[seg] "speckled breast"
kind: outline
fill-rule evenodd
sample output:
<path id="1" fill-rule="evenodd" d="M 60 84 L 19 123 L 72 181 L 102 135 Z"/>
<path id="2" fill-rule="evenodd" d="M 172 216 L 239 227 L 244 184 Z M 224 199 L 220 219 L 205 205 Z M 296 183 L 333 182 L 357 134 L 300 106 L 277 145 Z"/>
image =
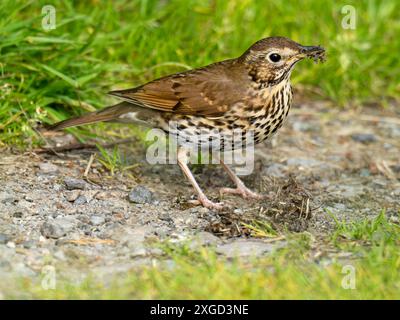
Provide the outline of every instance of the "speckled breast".
<path id="1" fill-rule="evenodd" d="M 221 117 L 216 118 L 179 115 L 173 117 L 161 125 L 162 129 L 175 139 L 179 145 L 183 145 L 189 147 L 194 147 L 206 150 L 210 149 L 224 151 L 243 148 L 259 143 L 263 141 L 275 133 L 282 125 L 288 114 L 292 101 L 292 91 L 289 81 L 285 82 L 271 89 L 257 90 L 252 96 L 251 102 L 241 102 L 232 107 Z"/>

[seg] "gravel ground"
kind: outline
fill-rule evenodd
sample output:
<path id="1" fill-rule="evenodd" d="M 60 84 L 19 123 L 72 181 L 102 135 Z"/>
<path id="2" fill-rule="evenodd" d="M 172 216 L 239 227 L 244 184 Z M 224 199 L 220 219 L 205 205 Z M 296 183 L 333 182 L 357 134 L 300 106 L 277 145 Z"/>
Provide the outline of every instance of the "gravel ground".
<path id="1" fill-rule="evenodd" d="M 390 219 L 398 221 L 400 209 L 400 116 L 390 109 L 383 111 L 365 108 L 362 112 L 340 110 L 322 102 L 297 106 L 284 127 L 273 140 L 257 147 L 254 173 L 244 179 L 248 186 L 268 196 L 266 200 L 248 202 L 233 196 L 223 198 L 230 208 L 220 214 L 201 207 L 193 207 L 187 201 L 195 195 L 176 165 L 148 165 L 144 159 L 144 149 L 139 145 L 122 147 L 129 148 L 131 164 L 141 164 L 128 172 L 111 177 L 99 162 L 94 161 L 85 180 L 84 173 L 93 150 L 71 151 L 54 155 L 33 153 L 19 154 L 3 152 L 0 162 L 0 274 L 2 279 L 13 276 L 37 277 L 46 265 L 53 264 L 67 266 L 63 271 L 67 276 L 83 277 L 90 272 L 100 275 L 113 275 L 144 264 L 152 264 L 163 252 L 150 244 L 157 240 L 188 241 L 193 249 L 208 245 L 216 246 L 218 254 L 230 257 L 269 254 L 275 247 L 284 245 L 284 241 L 267 242 L 250 236 L 250 230 L 241 222 L 268 221 L 277 230 L 288 229 L 295 232 L 307 231 L 320 238 L 332 231 L 333 222 L 327 213 L 327 209 L 340 219 L 353 220 L 373 217 L 385 208 Z M 220 166 L 206 166 L 196 168 L 196 176 L 210 198 L 217 200 L 218 187 L 231 185 Z M 55 137 L 61 140 L 71 140 L 70 135 Z"/>

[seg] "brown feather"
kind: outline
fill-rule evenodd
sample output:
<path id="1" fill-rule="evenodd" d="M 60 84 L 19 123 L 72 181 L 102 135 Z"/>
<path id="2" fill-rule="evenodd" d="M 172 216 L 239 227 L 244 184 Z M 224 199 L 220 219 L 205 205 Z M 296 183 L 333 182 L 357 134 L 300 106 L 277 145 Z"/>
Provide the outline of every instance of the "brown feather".
<path id="1" fill-rule="evenodd" d="M 227 110 L 227 108 L 242 100 L 248 87 L 244 84 L 248 83 L 247 74 L 243 69 L 243 65 L 237 64 L 236 60 L 232 59 L 213 64 L 202 68 L 192 70 L 185 72 L 164 77 L 150 82 L 142 86 L 135 88 L 110 92 L 109 94 L 120 97 L 126 100 L 148 108 L 185 115 L 222 116 Z M 229 92 L 228 96 L 223 94 L 223 92 Z"/>
<path id="2" fill-rule="evenodd" d="M 61 130 L 65 128 L 77 126 L 99 122 L 104 121 L 110 121 L 118 119 L 121 115 L 129 112 L 135 109 L 134 105 L 124 102 L 123 102 L 116 105 L 108 107 L 98 111 L 86 114 L 85 115 L 65 120 L 52 125 L 46 128 L 49 130 L 55 130 L 53 131 Z"/>

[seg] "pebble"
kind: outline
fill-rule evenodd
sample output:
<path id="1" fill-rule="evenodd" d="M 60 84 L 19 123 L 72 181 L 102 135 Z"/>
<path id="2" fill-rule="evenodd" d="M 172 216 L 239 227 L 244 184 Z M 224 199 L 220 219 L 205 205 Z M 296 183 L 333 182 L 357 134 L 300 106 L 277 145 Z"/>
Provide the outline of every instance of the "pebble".
<path id="1" fill-rule="evenodd" d="M 209 213 L 210 210 L 208 208 L 204 207 L 199 207 L 197 211 L 198 213 L 203 214 Z"/>
<path id="2" fill-rule="evenodd" d="M 354 141 L 366 144 L 378 141 L 375 135 L 370 133 L 356 133 L 351 135 L 352 140 L 354 140 Z"/>
<path id="3" fill-rule="evenodd" d="M 2 233 L 0 233 L 0 244 L 6 244 L 10 239 L 11 238 L 7 235 Z"/>
<path id="4" fill-rule="evenodd" d="M 88 202 L 86 197 L 84 195 L 80 195 L 74 202 L 74 204 L 79 205 L 80 205 L 84 204 Z"/>
<path id="5" fill-rule="evenodd" d="M 17 201 L 18 201 L 18 199 L 8 192 L 0 192 L 0 202 L 4 203 L 5 204 L 9 203 L 13 203 Z"/>
<path id="6" fill-rule="evenodd" d="M 130 202 L 137 203 L 137 204 L 152 203 L 154 199 L 154 195 L 150 190 L 143 186 L 138 185 L 140 186 L 137 186 L 130 192 L 128 197 Z"/>
<path id="7" fill-rule="evenodd" d="M 57 174 L 59 172 L 59 168 L 55 165 L 51 163 L 40 163 L 39 165 L 39 169 L 40 173 L 45 174 Z"/>
<path id="8" fill-rule="evenodd" d="M 108 200 L 112 198 L 118 198 L 118 193 L 114 192 L 101 191 L 95 194 L 95 198 L 98 200 Z"/>
<path id="9" fill-rule="evenodd" d="M 41 228 L 41 234 L 46 237 L 56 239 L 60 238 L 64 236 L 75 227 L 75 219 L 63 218 L 57 218 L 55 219 L 49 219 L 48 221 L 44 222 Z"/>
<path id="10" fill-rule="evenodd" d="M 13 213 L 13 217 L 15 218 L 19 218 L 19 219 L 23 217 L 23 212 L 17 211 Z"/>
<path id="11" fill-rule="evenodd" d="M 136 247 L 138 248 L 134 248 L 131 253 L 130 256 L 133 258 L 139 257 L 143 257 L 147 255 L 147 252 L 145 248 L 143 247 Z"/>
<path id="12" fill-rule="evenodd" d="M 80 189 L 81 190 L 85 189 L 87 184 L 86 183 L 84 180 L 80 179 L 72 178 L 68 177 L 64 179 L 64 183 L 65 183 L 67 189 L 70 190 Z"/>
<path id="13" fill-rule="evenodd" d="M 6 243 L 7 247 L 12 248 L 12 249 L 16 247 L 16 244 L 14 242 L 11 241 L 7 242 L 7 245 Z"/>
<path id="14" fill-rule="evenodd" d="M 390 167 L 395 173 L 400 173 L 400 165 L 394 165 Z"/>
<path id="15" fill-rule="evenodd" d="M 365 168 L 364 168 L 360 170 L 360 176 L 363 177 L 367 177 L 371 176 L 371 173 L 369 169 Z"/>
<path id="16" fill-rule="evenodd" d="M 388 133 L 391 138 L 400 138 L 400 126 L 396 124 L 388 123 L 386 123 L 382 126 L 385 130 L 385 132 L 389 132 Z"/>
<path id="17" fill-rule="evenodd" d="M 64 193 L 64 197 L 65 197 L 67 201 L 72 202 L 74 202 L 80 195 L 81 191 L 79 190 L 73 190 L 71 191 L 67 191 Z"/>
<path id="18" fill-rule="evenodd" d="M 35 241 L 31 240 L 27 240 L 23 242 L 22 241 L 22 246 L 26 249 L 30 249 L 35 246 Z"/>
<path id="19" fill-rule="evenodd" d="M 92 215 L 90 218 L 90 223 L 95 226 L 101 225 L 105 223 L 105 218 L 103 216 L 97 215 Z"/>

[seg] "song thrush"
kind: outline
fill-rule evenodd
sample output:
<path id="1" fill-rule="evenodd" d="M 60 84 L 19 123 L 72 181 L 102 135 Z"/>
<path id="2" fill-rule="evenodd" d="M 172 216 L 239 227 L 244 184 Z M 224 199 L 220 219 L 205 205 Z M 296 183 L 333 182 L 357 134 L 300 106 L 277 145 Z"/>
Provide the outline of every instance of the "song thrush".
<path id="1" fill-rule="evenodd" d="M 109 94 L 122 98 L 124 102 L 76 118 L 65 120 L 51 126 L 52 131 L 69 127 L 102 121 L 111 121 L 142 124 L 161 129 L 178 139 L 179 148 L 177 158 L 178 164 L 197 192 L 199 203 L 208 208 L 219 209 L 223 207 L 221 203 L 215 203 L 209 200 L 198 185 L 188 166 L 187 149 L 184 142 L 199 143 L 198 135 L 211 142 L 216 129 L 229 138 L 236 129 L 254 133 L 254 142 L 259 143 L 266 139 L 280 128 L 289 111 L 292 100 L 292 91 L 290 83 L 290 76 L 295 63 L 307 57 L 323 61 L 325 50 L 319 46 L 303 46 L 287 38 L 281 37 L 269 37 L 256 42 L 240 57 L 219 62 L 203 67 L 163 77 L 132 89 L 113 91 Z M 223 167 L 236 185 L 235 189 L 223 188 L 221 193 L 231 193 L 240 195 L 246 198 L 259 198 L 260 196 L 248 189 L 232 170 L 221 161 Z M 225 141 L 230 139 L 223 139 L 212 144 L 212 148 L 222 151 L 238 148 L 237 144 Z M 169 124 L 172 122 L 177 123 L 173 130 Z M 240 146 L 248 143 L 241 141 Z"/>

